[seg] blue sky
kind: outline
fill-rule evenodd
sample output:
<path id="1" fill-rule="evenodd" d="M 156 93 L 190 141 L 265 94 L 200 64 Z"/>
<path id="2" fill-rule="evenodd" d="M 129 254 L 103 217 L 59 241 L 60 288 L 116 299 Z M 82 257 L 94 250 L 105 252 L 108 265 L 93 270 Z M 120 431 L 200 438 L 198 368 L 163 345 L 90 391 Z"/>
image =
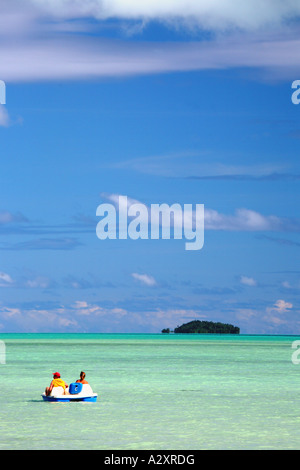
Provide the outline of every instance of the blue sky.
<path id="1" fill-rule="evenodd" d="M 71 2 L 67 0 L 10 2 L 0 1 L 0 79 L 6 82 L 6 104 L 0 106 L 0 189 L 0 332 L 157 332 L 193 319 L 220 321 L 240 326 L 242 333 L 300 334 L 300 267 L 299 166 L 300 108 L 291 101 L 293 80 L 300 79 L 299 46 L 299 2 L 262 1 L 249 4 L 233 1 L 150 1 L 140 2 L 125 0 Z M 205 242 L 202 250 L 189 252 L 184 249 L 184 240 L 100 240 L 96 237 L 97 205 L 112 200 L 113 195 L 125 195 L 148 206 L 155 203 L 205 204 Z"/>

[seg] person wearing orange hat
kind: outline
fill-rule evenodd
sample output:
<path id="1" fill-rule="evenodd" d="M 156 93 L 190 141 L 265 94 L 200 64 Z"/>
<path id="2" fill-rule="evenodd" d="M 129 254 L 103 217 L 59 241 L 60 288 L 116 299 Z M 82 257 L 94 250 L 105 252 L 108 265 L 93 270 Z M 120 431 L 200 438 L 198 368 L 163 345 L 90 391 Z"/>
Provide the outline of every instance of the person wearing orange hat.
<path id="1" fill-rule="evenodd" d="M 64 393 L 66 393 L 66 388 L 68 388 L 68 386 L 61 378 L 61 376 L 59 372 L 55 372 L 54 374 L 53 372 L 53 379 L 51 382 L 49 387 L 46 387 L 45 391 L 45 395 L 48 396 L 50 395 L 54 387 L 61 387 L 64 389 Z"/>

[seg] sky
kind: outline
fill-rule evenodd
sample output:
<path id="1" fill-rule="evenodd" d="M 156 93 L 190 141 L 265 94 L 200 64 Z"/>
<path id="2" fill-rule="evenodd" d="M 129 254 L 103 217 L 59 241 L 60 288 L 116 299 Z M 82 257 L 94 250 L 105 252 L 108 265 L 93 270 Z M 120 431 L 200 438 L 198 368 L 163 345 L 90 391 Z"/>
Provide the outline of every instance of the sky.
<path id="1" fill-rule="evenodd" d="M 235 0 L 77 0 L 0 0 L 0 79 L 5 83 L 6 99 L 0 109 L 0 332 L 57 332 L 156 333 L 192 320 L 218 321 L 239 326 L 242 334 L 300 334 L 300 252 L 299 181 L 300 107 L 292 101 L 292 83 L 300 78 L 300 5 L 298 1 L 265 0 L 246 2 Z M 96 234 L 98 205 L 115 203 L 119 196 L 127 196 L 130 205 L 138 202 L 148 208 L 153 204 L 204 204 L 204 244 L 201 250 L 185 250 L 185 239 L 99 239 Z"/>

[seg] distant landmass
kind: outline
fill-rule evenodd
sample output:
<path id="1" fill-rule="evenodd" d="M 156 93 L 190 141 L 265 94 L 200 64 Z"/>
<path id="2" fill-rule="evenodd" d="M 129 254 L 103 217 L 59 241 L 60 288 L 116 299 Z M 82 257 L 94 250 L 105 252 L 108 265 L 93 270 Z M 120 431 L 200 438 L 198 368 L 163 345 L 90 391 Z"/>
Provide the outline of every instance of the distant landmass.
<path id="1" fill-rule="evenodd" d="M 240 328 L 232 325 L 219 322 L 205 321 L 194 320 L 194 321 L 189 322 L 176 327 L 174 330 L 174 333 L 197 333 L 226 334 L 240 334 Z M 168 328 L 162 329 L 162 333 L 168 333 L 173 332 Z"/>

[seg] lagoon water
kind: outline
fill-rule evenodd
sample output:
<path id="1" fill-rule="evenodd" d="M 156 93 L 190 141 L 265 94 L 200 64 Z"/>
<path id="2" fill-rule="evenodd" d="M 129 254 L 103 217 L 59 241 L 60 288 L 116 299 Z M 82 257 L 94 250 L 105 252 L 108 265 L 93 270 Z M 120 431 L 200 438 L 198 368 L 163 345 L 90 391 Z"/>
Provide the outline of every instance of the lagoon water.
<path id="1" fill-rule="evenodd" d="M 6 345 L 6 364 L 0 364 L 0 449 L 40 449 L 163 450 L 244 449 L 300 449 L 300 365 L 292 363 L 292 343 L 300 337 L 290 336 L 119 334 L 1 334 L 0 338 Z M 81 370 L 85 370 L 87 379 L 98 396 L 97 403 L 50 403 L 42 401 L 41 394 L 52 379 L 52 372 L 59 371 L 67 384 L 77 379 Z"/>

